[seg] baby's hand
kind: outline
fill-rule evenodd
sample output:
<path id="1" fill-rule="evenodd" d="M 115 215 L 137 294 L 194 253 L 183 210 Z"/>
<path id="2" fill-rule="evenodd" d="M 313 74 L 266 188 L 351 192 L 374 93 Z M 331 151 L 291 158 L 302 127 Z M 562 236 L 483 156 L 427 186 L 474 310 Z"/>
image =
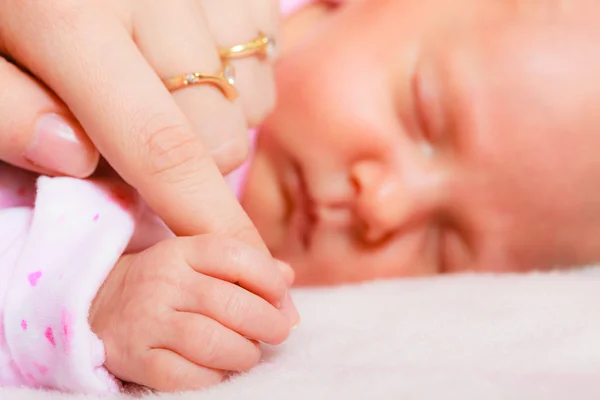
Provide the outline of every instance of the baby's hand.
<path id="1" fill-rule="evenodd" d="M 261 353 L 258 343 L 281 344 L 288 336 L 291 328 L 299 322 L 299 316 L 287 291 L 293 280 L 293 273 L 289 266 L 274 260 L 260 251 L 233 239 L 212 235 L 203 235 L 194 237 L 181 237 L 162 242 L 138 254 L 122 256 L 95 299 L 90 315 L 92 329 L 104 343 L 106 351 L 106 368 L 119 379 L 163 391 L 188 390 L 201 388 L 221 381 L 227 371 L 246 371 L 259 362 Z"/>

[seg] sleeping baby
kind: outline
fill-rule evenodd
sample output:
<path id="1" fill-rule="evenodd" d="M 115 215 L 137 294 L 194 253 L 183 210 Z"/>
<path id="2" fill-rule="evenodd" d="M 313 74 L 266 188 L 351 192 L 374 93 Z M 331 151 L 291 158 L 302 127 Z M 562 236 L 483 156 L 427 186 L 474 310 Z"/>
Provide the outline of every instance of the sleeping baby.
<path id="1" fill-rule="evenodd" d="M 594 44 L 599 33 L 600 7 L 589 2 L 440 0 L 355 1 L 336 7 L 318 3 L 288 18 L 286 36 L 294 40 L 277 65 L 278 102 L 274 112 L 263 125 L 241 202 L 275 255 L 294 266 L 297 285 L 331 284 L 401 276 L 413 276 L 470 270 L 490 272 L 520 271 L 581 265 L 600 259 L 600 113 L 597 105 L 600 95 L 600 54 Z"/>
<path id="2" fill-rule="evenodd" d="M 234 240 L 217 236 L 175 237 L 122 181 L 107 168 L 89 180 L 37 177 L 6 165 L 0 166 L 0 383 L 92 393 L 118 391 L 121 382 L 131 382 L 161 390 L 197 389 L 221 381 L 229 372 L 246 371 L 261 360 L 259 342 L 280 344 L 300 321 L 288 291 L 295 277 L 297 285 L 327 285 L 376 279 L 466 271 L 497 272 L 538 270 L 588 264 L 600 258 L 600 156 L 600 113 L 596 112 L 600 89 L 600 55 L 593 39 L 599 37 L 597 5 L 585 10 L 552 2 L 457 0 L 358 0 L 343 2 L 296 2 L 284 23 L 285 47 L 277 64 L 278 104 L 261 128 L 239 197 L 278 261 Z"/>

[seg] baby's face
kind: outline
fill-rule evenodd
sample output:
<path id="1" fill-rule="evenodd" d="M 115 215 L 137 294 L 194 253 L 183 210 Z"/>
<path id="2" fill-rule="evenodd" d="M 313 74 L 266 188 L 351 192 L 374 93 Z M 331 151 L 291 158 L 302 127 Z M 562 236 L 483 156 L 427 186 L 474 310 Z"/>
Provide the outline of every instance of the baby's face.
<path id="1" fill-rule="evenodd" d="M 600 86 L 599 59 L 594 53 L 594 23 L 586 27 L 542 2 L 460 0 L 358 0 L 333 11 L 314 6 L 289 20 L 294 44 L 284 52 L 277 68 L 279 99 L 276 110 L 263 126 L 242 202 L 275 255 L 296 267 L 298 284 L 327 284 L 397 276 L 412 276 L 460 270 L 517 271 L 590 262 L 600 255 L 600 156 L 600 116 L 597 110 Z M 302 35 L 296 32 L 310 26 Z"/>

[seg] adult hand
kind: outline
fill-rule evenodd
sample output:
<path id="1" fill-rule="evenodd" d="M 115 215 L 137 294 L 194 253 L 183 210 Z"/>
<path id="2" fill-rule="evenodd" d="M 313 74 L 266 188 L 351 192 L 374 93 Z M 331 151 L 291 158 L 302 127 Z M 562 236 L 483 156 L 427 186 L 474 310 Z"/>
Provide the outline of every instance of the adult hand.
<path id="1" fill-rule="evenodd" d="M 15 60 L 15 64 L 0 62 L 0 158 L 16 165 L 44 172 L 54 172 L 85 176 L 93 170 L 97 159 L 96 148 L 125 180 L 139 191 L 146 201 L 178 235 L 190 235 L 203 232 L 224 233 L 262 248 L 264 244 L 222 178 L 245 159 L 248 147 L 247 127 L 256 123 L 270 110 L 275 99 L 271 66 L 259 57 L 235 61 L 240 101 L 231 104 L 215 87 L 199 85 L 169 93 L 160 80 L 192 72 L 216 73 L 221 67 L 217 48 L 247 42 L 263 31 L 272 34 L 276 31 L 277 3 L 271 0 L 187 0 L 144 2 L 138 0 L 82 1 L 0 0 L 0 52 Z M 39 150 L 47 145 L 58 150 L 50 155 Z M 23 72 L 30 71 L 42 84 Z M 72 164 L 66 168 L 70 156 Z"/>

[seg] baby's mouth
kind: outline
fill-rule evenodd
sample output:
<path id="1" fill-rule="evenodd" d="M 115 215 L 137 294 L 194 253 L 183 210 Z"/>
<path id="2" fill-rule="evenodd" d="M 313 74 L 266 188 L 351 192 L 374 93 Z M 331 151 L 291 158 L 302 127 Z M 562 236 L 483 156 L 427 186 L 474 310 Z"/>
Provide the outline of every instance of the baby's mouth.
<path id="1" fill-rule="evenodd" d="M 317 220 L 315 209 L 315 204 L 308 190 L 308 187 L 303 174 L 301 168 L 298 164 L 294 164 L 284 182 L 285 190 L 285 195 L 289 205 L 288 220 L 291 228 L 306 251 L 310 250 L 313 240 L 314 230 Z"/>

